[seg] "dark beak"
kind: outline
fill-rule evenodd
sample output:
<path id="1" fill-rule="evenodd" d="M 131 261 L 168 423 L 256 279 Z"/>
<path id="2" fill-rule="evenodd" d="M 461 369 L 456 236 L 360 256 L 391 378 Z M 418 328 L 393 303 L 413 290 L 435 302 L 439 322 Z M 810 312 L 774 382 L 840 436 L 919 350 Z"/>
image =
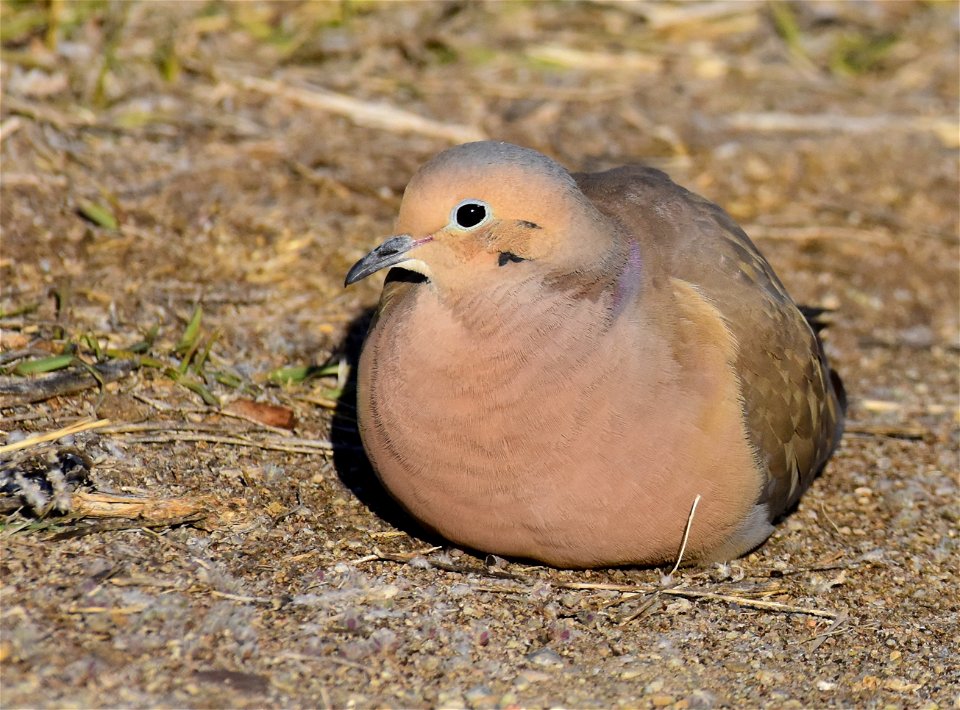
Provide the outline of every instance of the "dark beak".
<path id="1" fill-rule="evenodd" d="M 409 235 L 400 235 L 391 237 L 353 265 L 346 276 L 345 281 L 345 286 L 352 284 L 378 271 L 408 259 L 405 254 L 418 243 Z"/>

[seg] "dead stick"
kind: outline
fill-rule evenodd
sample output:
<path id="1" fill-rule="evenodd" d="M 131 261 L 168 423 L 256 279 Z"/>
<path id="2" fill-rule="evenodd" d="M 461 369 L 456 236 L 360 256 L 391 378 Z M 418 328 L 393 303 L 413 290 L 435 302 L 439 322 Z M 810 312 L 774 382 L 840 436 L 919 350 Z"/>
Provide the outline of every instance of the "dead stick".
<path id="1" fill-rule="evenodd" d="M 23 123 L 19 117 L 13 116 L 0 123 L 0 144 L 22 127 Z"/>
<path id="2" fill-rule="evenodd" d="M 88 369 L 75 369 L 52 374 L 39 378 L 7 380 L 0 382 L 0 406 L 15 406 L 43 401 L 54 397 L 73 394 L 102 384 Z M 117 360 L 92 366 L 104 384 L 116 381 L 128 376 L 139 366 L 131 360 Z"/>
<path id="3" fill-rule="evenodd" d="M 329 441 L 319 440 L 310 444 L 302 442 L 297 445 L 274 444 L 269 442 L 258 441 L 247 438 L 214 435 L 210 434 L 197 434 L 175 431 L 161 436 L 132 437 L 127 440 L 133 443 L 169 443 L 175 441 L 217 443 L 228 445 L 291 453 L 312 454 L 331 451 L 333 447 Z"/>
<path id="4" fill-rule="evenodd" d="M 934 117 L 915 115 L 898 115 L 890 114 L 870 116 L 854 116 L 839 114 L 799 114 L 776 112 L 752 112 L 728 114 L 721 123 L 730 129 L 763 132 L 851 134 L 932 132 L 947 145 L 956 145 L 956 119 L 951 117 Z"/>
<path id="5" fill-rule="evenodd" d="M 69 614 L 97 614 L 101 613 L 114 614 L 132 614 L 139 613 L 148 608 L 148 604 L 138 604 L 125 607 L 104 607 L 100 606 L 80 607 L 71 607 L 65 611 Z"/>
<path id="6" fill-rule="evenodd" d="M 278 81 L 246 76 L 237 81 L 242 88 L 282 98 L 307 107 L 345 116 L 359 125 L 401 133 L 415 133 L 444 139 L 457 143 L 483 140 L 486 136 L 481 130 L 468 126 L 444 123 L 429 119 L 382 102 L 369 102 L 320 88 L 305 89 L 293 86 Z"/>
<path id="7" fill-rule="evenodd" d="M 835 619 L 838 615 L 837 613 L 813 608 L 802 607 L 761 600 L 721 594 L 696 590 L 678 589 L 663 589 L 661 594 L 692 599 L 703 599 L 715 601 L 722 601 L 748 607 L 785 613 L 808 615 L 831 619 Z"/>
<path id="8" fill-rule="evenodd" d="M 78 491 L 72 495 L 72 507 L 75 514 L 84 517 L 109 518 L 127 518 L 160 522 L 179 519 L 204 512 L 206 508 L 206 501 L 201 498 L 186 497 L 176 498 L 147 498 Z"/>
<path id="9" fill-rule="evenodd" d="M 110 420 L 106 419 L 102 419 L 93 421 L 89 420 L 78 422 L 64 428 L 43 434 L 39 434 L 8 444 L 0 446 L 0 454 L 3 454 L 35 446 L 42 443 L 53 441 L 82 432 L 104 427 L 110 424 Z"/>
<path id="10" fill-rule="evenodd" d="M 134 529 L 176 527 L 182 525 L 187 525 L 201 520 L 206 516 L 203 512 L 183 517 L 156 521 L 135 520 L 98 523 L 66 531 L 44 538 L 44 542 L 56 542 L 85 536 L 102 532 L 113 532 Z"/>
<path id="11" fill-rule="evenodd" d="M 808 615 L 831 619 L 837 618 L 838 614 L 833 612 L 735 596 L 703 591 L 674 588 L 648 589 L 633 585 L 617 585 L 601 583 L 549 582 L 554 586 L 561 589 L 582 590 L 590 589 L 626 592 L 638 594 L 660 594 L 691 599 L 701 599 L 731 603 L 747 607 L 776 612 Z M 505 571 L 476 569 L 430 560 L 431 565 L 439 569 L 466 574 L 477 574 L 485 576 L 531 583 L 542 580 Z M 408 564 L 410 560 L 406 556 L 378 553 L 380 559 Z"/>
<path id="12" fill-rule="evenodd" d="M 918 441 L 924 439 L 929 435 L 933 435 L 930 431 L 922 427 L 906 425 L 864 424 L 847 424 L 845 428 L 845 434 L 877 437 L 882 438 L 891 438 Z"/>

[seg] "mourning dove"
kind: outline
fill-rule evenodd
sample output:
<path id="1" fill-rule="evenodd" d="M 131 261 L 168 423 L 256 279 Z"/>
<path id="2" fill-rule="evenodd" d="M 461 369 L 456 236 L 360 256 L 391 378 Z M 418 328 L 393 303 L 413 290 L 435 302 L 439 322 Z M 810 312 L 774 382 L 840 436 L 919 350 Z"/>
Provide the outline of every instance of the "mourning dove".
<path id="1" fill-rule="evenodd" d="M 748 237 L 721 208 L 673 183 L 664 173 L 641 165 L 573 175 L 541 153 L 505 143 L 476 141 L 441 152 L 418 171 L 405 190 L 394 235 L 354 265 L 345 279 L 348 285 L 391 266 L 358 366 L 358 416 L 363 445 L 382 483 L 411 515 L 453 542 L 481 551 L 575 568 L 632 564 L 655 565 L 674 560 L 687 533 L 685 562 L 725 561 L 754 549 L 772 533 L 774 520 L 790 509 L 827 461 L 843 432 L 843 389 L 828 365 L 817 335 Z"/>

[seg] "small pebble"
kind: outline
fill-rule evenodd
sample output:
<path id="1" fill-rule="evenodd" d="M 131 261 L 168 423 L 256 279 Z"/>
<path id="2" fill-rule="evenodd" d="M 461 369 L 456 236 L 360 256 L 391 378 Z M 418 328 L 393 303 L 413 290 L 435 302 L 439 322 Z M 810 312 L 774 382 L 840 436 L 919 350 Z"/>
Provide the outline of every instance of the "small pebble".
<path id="1" fill-rule="evenodd" d="M 511 691 L 508 691 L 502 695 L 497 704 L 499 708 L 504 708 L 519 707 L 519 698 L 515 692 Z"/>
<path id="2" fill-rule="evenodd" d="M 513 684 L 516 689 L 522 691 L 531 686 L 531 684 L 550 680 L 551 676 L 543 672 L 535 670 L 529 669 L 520 672 L 515 679 Z"/>
<path id="3" fill-rule="evenodd" d="M 498 702 L 490 688 L 484 685 L 478 685 L 467 690 L 464 696 L 469 706 L 473 708 L 492 708 L 496 706 Z"/>
<path id="4" fill-rule="evenodd" d="M 563 658 L 557 653 L 548 647 L 544 647 L 525 656 L 529 662 L 537 666 L 544 667 L 561 667 L 565 665 Z"/>
<path id="5" fill-rule="evenodd" d="M 440 691 L 437 697 L 435 706 L 438 708 L 462 708 L 467 706 L 467 703 L 462 693 L 455 691 Z"/>

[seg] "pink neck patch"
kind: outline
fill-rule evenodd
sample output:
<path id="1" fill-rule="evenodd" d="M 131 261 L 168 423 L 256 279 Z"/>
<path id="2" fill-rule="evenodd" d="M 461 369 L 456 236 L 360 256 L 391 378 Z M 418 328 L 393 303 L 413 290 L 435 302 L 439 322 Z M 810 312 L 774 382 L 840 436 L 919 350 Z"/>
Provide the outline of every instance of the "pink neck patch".
<path id="1" fill-rule="evenodd" d="M 639 246 L 635 241 L 631 241 L 628 258 L 618 278 L 613 303 L 613 314 L 614 318 L 618 317 L 630 301 L 636 296 L 640 289 L 642 261 Z"/>

